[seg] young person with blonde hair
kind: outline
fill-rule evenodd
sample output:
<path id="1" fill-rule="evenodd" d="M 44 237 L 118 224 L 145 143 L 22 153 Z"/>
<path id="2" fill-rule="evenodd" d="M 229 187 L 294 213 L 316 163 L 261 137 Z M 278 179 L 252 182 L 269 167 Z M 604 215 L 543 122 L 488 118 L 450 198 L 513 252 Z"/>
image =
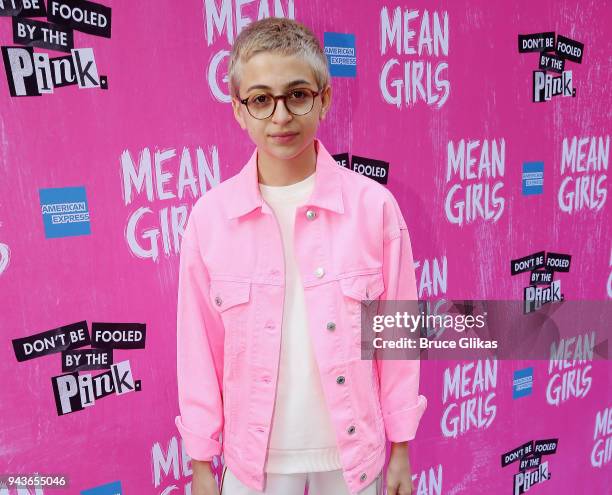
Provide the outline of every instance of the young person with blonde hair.
<path id="1" fill-rule="evenodd" d="M 388 495 L 412 494 L 412 483 L 407 441 L 413 439 L 428 401 L 418 393 L 419 360 L 361 359 L 361 308 L 381 300 L 417 300 L 416 284 L 410 238 L 399 205 L 388 189 L 372 180 L 338 165 L 316 135 L 320 123 L 329 113 L 332 91 L 326 57 L 315 35 L 303 25 L 290 19 L 268 18 L 247 25 L 236 39 L 230 58 L 228 74 L 234 117 L 257 147 L 240 172 L 201 196 L 191 212 L 181 246 L 178 310 L 178 379 L 180 414 L 175 420 L 193 465 L 192 495 L 214 495 L 219 492 L 209 462 L 224 452 L 221 495 L 303 495 L 307 483 L 310 495 L 382 495 L 382 472 L 388 439 L 392 445 L 386 476 Z"/>

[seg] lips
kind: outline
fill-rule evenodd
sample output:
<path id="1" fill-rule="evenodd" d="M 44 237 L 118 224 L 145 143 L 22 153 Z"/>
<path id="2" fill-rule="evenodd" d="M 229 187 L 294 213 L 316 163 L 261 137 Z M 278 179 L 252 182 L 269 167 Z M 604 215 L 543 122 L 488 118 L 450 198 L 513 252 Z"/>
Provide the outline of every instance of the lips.
<path id="1" fill-rule="evenodd" d="M 287 132 L 283 133 L 273 134 L 269 135 L 272 137 L 283 137 L 292 136 L 297 134 L 297 132 Z"/>

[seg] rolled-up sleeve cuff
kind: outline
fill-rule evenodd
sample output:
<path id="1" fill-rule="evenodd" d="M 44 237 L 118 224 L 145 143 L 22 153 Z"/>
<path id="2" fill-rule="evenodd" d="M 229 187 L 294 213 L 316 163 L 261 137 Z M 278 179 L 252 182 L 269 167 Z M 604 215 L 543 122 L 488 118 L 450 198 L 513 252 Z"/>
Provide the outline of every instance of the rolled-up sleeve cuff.
<path id="1" fill-rule="evenodd" d="M 417 429 L 421 418 L 427 406 L 427 398 L 419 394 L 416 404 L 410 408 L 384 415 L 384 422 L 387 439 L 392 442 L 401 442 L 411 440 L 415 438 Z"/>
<path id="2" fill-rule="evenodd" d="M 211 461 L 214 456 L 220 455 L 222 450 L 221 443 L 210 438 L 201 436 L 184 426 L 180 416 L 176 416 L 175 423 L 183 440 L 185 450 L 190 457 L 195 460 L 206 461 Z"/>

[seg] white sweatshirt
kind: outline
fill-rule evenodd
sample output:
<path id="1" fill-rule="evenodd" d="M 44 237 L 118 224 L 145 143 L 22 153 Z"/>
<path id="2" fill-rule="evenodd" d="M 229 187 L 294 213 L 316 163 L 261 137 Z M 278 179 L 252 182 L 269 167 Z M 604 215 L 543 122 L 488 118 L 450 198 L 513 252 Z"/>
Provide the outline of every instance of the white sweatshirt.
<path id="1" fill-rule="evenodd" d="M 295 259 L 293 238 L 296 207 L 304 204 L 311 194 L 315 181 L 315 172 L 302 181 L 286 186 L 259 185 L 262 196 L 276 215 L 281 230 L 285 259 L 286 282 L 278 381 L 265 472 L 287 474 L 341 469 L 341 465 L 334 432 L 323 392 L 321 381 L 310 338 L 304 294 L 300 273 Z"/>

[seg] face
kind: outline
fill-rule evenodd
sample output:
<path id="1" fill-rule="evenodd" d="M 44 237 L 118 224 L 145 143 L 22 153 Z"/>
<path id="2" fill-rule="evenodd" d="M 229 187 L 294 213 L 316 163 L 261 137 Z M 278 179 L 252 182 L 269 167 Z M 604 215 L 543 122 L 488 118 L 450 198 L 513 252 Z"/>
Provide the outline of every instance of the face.
<path id="1" fill-rule="evenodd" d="M 262 121 L 250 116 L 246 107 L 236 97 L 232 97 L 232 105 L 235 117 L 243 130 L 247 130 L 248 134 L 261 152 L 280 159 L 290 159 L 297 156 L 313 143 L 320 121 L 326 116 L 331 100 L 331 87 L 329 85 L 315 97 L 312 110 L 304 115 L 293 115 L 287 109 L 283 100 L 278 100 L 274 114 Z M 289 56 L 272 53 L 259 53 L 242 65 L 239 92 L 240 100 L 263 93 L 269 93 L 275 96 L 294 90 L 306 88 L 316 92 L 318 89 L 312 69 L 307 62 L 293 55 Z M 278 134 L 295 133 L 291 136 L 282 138 Z M 297 84 L 289 86 L 294 81 L 303 81 Z"/>

